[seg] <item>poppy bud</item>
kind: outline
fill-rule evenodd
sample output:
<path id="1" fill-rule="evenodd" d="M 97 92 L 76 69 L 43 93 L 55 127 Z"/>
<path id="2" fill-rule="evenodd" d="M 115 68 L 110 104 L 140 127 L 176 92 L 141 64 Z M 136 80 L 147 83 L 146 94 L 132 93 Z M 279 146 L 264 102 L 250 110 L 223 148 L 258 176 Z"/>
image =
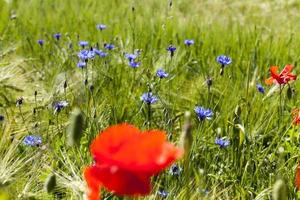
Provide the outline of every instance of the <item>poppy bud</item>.
<path id="1" fill-rule="evenodd" d="M 69 120 L 69 126 L 67 130 L 68 139 L 68 143 L 70 146 L 79 145 L 81 140 L 82 134 L 84 127 L 84 118 L 82 113 L 77 107 L 72 113 Z"/>
<path id="2" fill-rule="evenodd" d="M 181 136 L 180 140 L 180 144 L 181 148 L 185 150 L 185 155 L 188 155 L 188 153 L 192 145 L 193 140 L 192 133 L 191 117 L 191 113 L 190 112 L 186 112 L 185 115 L 185 122 Z"/>
<path id="3" fill-rule="evenodd" d="M 208 87 L 211 87 L 213 82 L 212 78 L 210 76 L 208 79 L 207 77 L 206 83 Z"/>
<path id="4" fill-rule="evenodd" d="M 50 193 L 55 189 L 56 185 L 56 178 L 55 174 L 50 174 L 46 180 L 45 183 L 44 187 L 46 192 L 49 193 Z"/>
<path id="5" fill-rule="evenodd" d="M 3 121 L 4 121 L 5 117 L 2 115 L 0 115 L 0 122 Z"/>
<path id="6" fill-rule="evenodd" d="M 292 98 L 294 94 L 294 90 L 290 87 L 288 87 L 287 94 L 288 99 L 292 99 Z"/>
<path id="7" fill-rule="evenodd" d="M 287 190 L 286 185 L 282 179 L 278 179 L 275 183 L 273 187 L 272 195 L 274 200 L 287 200 L 288 198 Z"/>
<path id="8" fill-rule="evenodd" d="M 67 87 L 67 81 L 64 81 L 64 89 L 68 88 Z"/>
<path id="9" fill-rule="evenodd" d="M 92 93 L 94 90 L 94 85 L 90 85 L 90 88 L 89 88 Z"/>

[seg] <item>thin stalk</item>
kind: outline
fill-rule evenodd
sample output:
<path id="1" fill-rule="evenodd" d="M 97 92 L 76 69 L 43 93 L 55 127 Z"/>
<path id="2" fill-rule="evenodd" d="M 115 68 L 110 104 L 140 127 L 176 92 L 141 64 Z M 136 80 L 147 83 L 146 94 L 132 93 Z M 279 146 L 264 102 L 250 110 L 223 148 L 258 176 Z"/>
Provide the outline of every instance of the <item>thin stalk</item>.
<path id="1" fill-rule="evenodd" d="M 147 104 L 148 112 L 148 129 L 150 129 L 151 125 L 151 104 L 149 103 Z"/>
<path id="2" fill-rule="evenodd" d="M 278 128 L 279 128 L 281 120 L 283 116 L 282 100 L 282 94 L 283 88 L 280 84 L 280 88 L 279 101 L 279 106 L 278 111 L 279 115 L 278 122 Z"/>

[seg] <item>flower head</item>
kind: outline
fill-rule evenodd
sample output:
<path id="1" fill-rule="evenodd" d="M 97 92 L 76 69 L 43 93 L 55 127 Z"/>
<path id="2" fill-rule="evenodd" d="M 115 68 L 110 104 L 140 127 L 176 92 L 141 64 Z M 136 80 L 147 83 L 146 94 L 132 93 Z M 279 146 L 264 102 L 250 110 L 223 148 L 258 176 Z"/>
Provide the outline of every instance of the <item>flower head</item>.
<path id="1" fill-rule="evenodd" d="M 88 46 L 89 42 L 87 41 L 79 41 L 79 45 L 83 48 L 87 46 Z"/>
<path id="2" fill-rule="evenodd" d="M 216 60 L 217 62 L 223 66 L 225 66 L 231 64 L 232 61 L 230 57 L 223 55 L 221 55 L 217 57 Z"/>
<path id="3" fill-rule="evenodd" d="M 295 109 L 292 111 L 293 119 L 292 123 L 295 125 L 300 125 L 300 108 L 296 109 Z"/>
<path id="4" fill-rule="evenodd" d="M 176 50 L 176 47 L 172 45 L 169 45 L 168 48 L 165 49 L 170 52 L 171 56 L 171 58 L 174 54 Z"/>
<path id="5" fill-rule="evenodd" d="M 141 100 L 146 103 L 149 104 L 153 104 L 157 102 L 158 100 L 158 98 L 151 93 L 153 92 L 146 92 L 148 93 L 144 93 L 141 97 Z"/>
<path id="6" fill-rule="evenodd" d="M 167 191 L 163 190 L 159 190 L 158 189 L 157 194 L 163 198 L 167 198 L 169 194 Z"/>
<path id="7" fill-rule="evenodd" d="M 106 25 L 102 24 L 98 24 L 97 23 L 96 28 L 101 31 L 105 29 L 106 29 Z"/>
<path id="8" fill-rule="evenodd" d="M 158 77 L 162 79 L 163 78 L 165 78 L 169 76 L 169 74 L 164 71 L 164 70 L 160 68 L 160 69 L 157 70 L 156 75 Z"/>
<path id="9" fill-rule="evenodd" d="M 41 145 L 42 141 L 42 138 L 40 136 L 34 135 L 29 135 L 25 137 L 23 141 L 23 144 L 27 146 L 37 146 Z"/>
<path id="10" fill-rule="evenodd" d="M 225 148 L 230 145 L 230 141 L 227 139 L 220 138 L 216 138 L 215 140 L 215 144 L 219 145 L 221 148 Z"/>
<path id="11" fill-rule="evenodd" d="M 112 50 L 116 47 L 112 44 L 104 44 L 104 48 L 105 48 L 109 50 Z"/>
<path id="12" fill-rule="evenodd" d="M 261 84 L 257 84 L 256 87 L 259 92 L 263 94 L 265 93 L 265 89 L 264 88 Z"/>
<path id="13" fill-rule="evenodd" d="M 102 58 L 106 57 L 108 54 L 109 53 L 103 52 L 105 51 L 99 50 L 94 48 L 93 50 L 95 54 Z"/>
<path id="14" fill-rule="evenodd" d="M 85 50 L 81 50 L 78 54 L 78 57 L 83 61 L 85 61 L 89 59 L 93 59 L 95 56 L 95 52 L 93 50 L 89 50 L 83 49 Z"/>
<path id="15" fill-rule="evenodd" d="M 40 46 L 43 46 L 44 44 L 44 40 L 40 39 L 37 41 Z"/>
<path id="16" fill-rule="evenodd" d="M 54 112 L 54 114 L 58 113 L 64 108 L 68 106 L 68 102 L 66 101 L 57 101 L 59 102 L 55 102 L 53 106 Z"/>
<path id="17" fill-rule="evenodd" d="M 211 118 L 212 120 L 213 112 L 209 109 L 205 109 L 204 107 L 196 106 L 194 110 L 196 113 L 199 120 L 202 121 L 206 119 L 210 120 Z"/>
<path id="18" fill-rule="evenodd" d="M 128 63 L 130 67 L 134 68 L 138 68 L 139 67 L 141 63 L 139 62 L 132 61 Z"/>
<path id="19" fill-rule="evenodd" d="M 61 33 L 55 33 L 53 36 L 56 40 L 60 40 L 61 36 Z"/>
<path id="20" fill-rule="evenodd" d="M 128 60 L 130 62 L 134 61 L 136 59 L 138 55 L 137 54 L 133 54 L 125 53 L 125 56 Z"/>
<path id="21" fill-rule="evenodd" d="M 267 85 L 271 85 L 275 83 L 282 85 L 286 84 L 290 81 L 292 80 L 296 80 L 297 76 L 290 73 L 292 71 L 293 67 L 292 65 L 286 65 L 282 71 L 278 74 L 278 66 L 272 66 L 270 69 L 271 77 L 265 80 L 265 82 Z"/>
<path id="22" fill-rule="evenodd" d="M 118 195 L 145 195 L 150 193 L 151 189 L 151 176 L 158 174 L 176 160 L 182 156 L 183 152 L 182 150 L 177 148 L 168 142 L 167 142 L 165 133 L 157 130 L 151 130 L 143 132 L 131 125 L 125 123 L 123 124 L 115 125 L 110 127 L 105 130 L 94 139 L 90 147 L 91 154 L 93 155 L 94 160 L 94 164 L 84 169 L 84 176 L 89 188 L 88 196 L 90 200 L 95 199 L 99 199 L 99 192 L 101 185 Z"/>
<path id="23" fill-rule="evenodd" d="M 190 39 L 186 39 L 184 42 L 185 45 L 190 46 L 194 44 L 194 40 Z"/>
<path id="24" fill-rule="evenodd" d="M 182 168 L 181 168 L 176 164 L 174 164 L 170 167 L 170 171 L 169 171 L 172 176 L 179 176 L 181 173 L 182 172 Z"/>
<path id="25" fill-rule="evenodd" d="M 86 67 L 86 62 L 80 60 L 77 64 L 77 67 L 82 69 Z"/>

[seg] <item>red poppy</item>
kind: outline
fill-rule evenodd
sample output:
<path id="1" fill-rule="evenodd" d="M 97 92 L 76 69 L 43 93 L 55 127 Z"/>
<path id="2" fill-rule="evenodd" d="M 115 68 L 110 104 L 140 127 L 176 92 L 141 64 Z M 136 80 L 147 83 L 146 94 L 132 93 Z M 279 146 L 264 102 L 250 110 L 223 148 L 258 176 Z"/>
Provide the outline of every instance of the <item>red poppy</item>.
<path id="1" fill-rule="evenodd" d="M 297 191 L 299 191 L 300 189 L 300 165 L 299 163 L 296 169 L 295 179 L 295 183 Z"/>
<path id="2" fill-rule="evenodd" d="M 285 84 L 292 80 L 296 80 L 297 76 L 290 73 L 292 71 L 293 67 L 292 65 L 286 65 L 282 71 L 278 74 L 278 66 L 272 66 L 270 69 L 271 77 L 265 80 L 265 82 L 268 86 L 269 85 L 276 83 L 281 84 L 279 85 Z"/>
<path id="3" fill-rule="evenodd" d="M 295 125 L 300 125 L 300 109 L 299 108 L 292 111 L 293 118 L 293 122 L 291 122 Z"/>
<path id="4" fill-rule="evenodd" d="M 166 141 L 166 136 L 164 132 L 156 130 L 153 130 L 142 132 L 134 126 L 125 123 L 123 124 L 115 125 L 108 128 L 98 135 L 91 145 L 90 148 L 92 154 L 95 162 L 92 166 L 87 167 L 84 172 L 84 176 L 87 182 L 90 191 L 89 196 L 89 200 L 94 200 L 99 199 L 99 194 L 100 186 L 104 186 L 104 187 L 118 195 L 145 195 L 150 193 L 151 189 L 150 178 L 158 173 L 182 156 L 183 150 L 177 148 Z"/>

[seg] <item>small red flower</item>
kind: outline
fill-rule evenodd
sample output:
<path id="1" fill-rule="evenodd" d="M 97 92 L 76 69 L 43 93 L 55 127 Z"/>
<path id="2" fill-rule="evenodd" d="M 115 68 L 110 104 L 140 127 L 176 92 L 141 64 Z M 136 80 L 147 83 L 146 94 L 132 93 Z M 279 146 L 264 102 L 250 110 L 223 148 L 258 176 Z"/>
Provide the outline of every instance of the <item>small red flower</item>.
<path id="1" fill-rule="evenodd" d="M 292 123 L 295 125 L 300 125 L 300 109 L 299 108 L 292 111 L 293 119 Z"/>
<path id="2" fill-rule="evenodd" d="M 278 74 L 278 66 L 274 66 L 270 67 L 270 69 L 271 77 L 265 80 L 265 82 L 267 85 L 271 85 L 275 83 L 281 84 L 279 85 L 285 84 L 292 80 L 296 80 L 297 76 L 290 73 L 292 71 L 293 67 L 292 65 L 286 65 L 282 71 Z"/>
<path id="3" fill-rule="evenodd" d="M 84 176 L 90 191 L 88 195 L 89 200 L 95 200 L 100 198 L 99 192 L 100 186 L 104 186 L 104 187 L 118 195 L 145 195 L 150 193 L 151 189 L 151 185 L 150 180 L 151 176 L 156 175 L 176 160 L 182 156 L 183 150 L 177 148 L 166 141 L 166 136 L 164 132 L 156 130 L 153 130 L 142 132 L 135 127 L 125 123 L 123 124 L 115 125 L 108 128 L 98 135 L 92 143 L 90 147 L 95 163 L 84 170 Z"/>
<path id="4" fill-rule="evenodd" d="M 297 191 L 299 191 L 300 189 L 300 165 L 299 163 L 296 169 L 295 178 L 295 183 Z"/>

